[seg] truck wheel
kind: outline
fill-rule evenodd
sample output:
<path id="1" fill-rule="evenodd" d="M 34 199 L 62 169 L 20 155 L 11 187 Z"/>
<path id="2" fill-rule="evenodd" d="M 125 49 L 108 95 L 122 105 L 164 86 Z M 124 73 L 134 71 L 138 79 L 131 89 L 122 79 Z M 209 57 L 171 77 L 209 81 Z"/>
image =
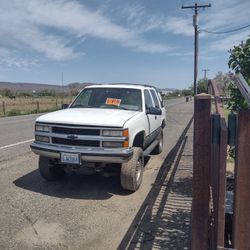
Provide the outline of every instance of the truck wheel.
<path id="1" fill-rule="evenodd" d="M 153 153 L 158 154 L 160 154 L 162 152 L 163 148 L 163 132 L 161 132 L 158 137 L 159 142 L 156 146 L 153 151 Z"/>
<path id="2" fill-rule="evenodd" d="M 41 156 L 39 158 L 39 169 L 41 176 L 45 179 L 49 181 L 53 181 L 61 179 L 65 174 L 65 172 L 63 168 L 59 166 L 54 166 L 56 165 L 52 164 L 50 158 L 45 157 Z"/>
<path id="3" fill-rule="evenodd" d="M 137 147 L 133 147 L 134 151 L 133 156 L 128 162 L 122 164 L 121 169 L 121 173 L 120 177 L 121 181 L 121 185 L 123 189 L 132 191 L 136 191 L 139 187 L 142 181 L 144 164 L 144 158 L 142 149 Z"/>

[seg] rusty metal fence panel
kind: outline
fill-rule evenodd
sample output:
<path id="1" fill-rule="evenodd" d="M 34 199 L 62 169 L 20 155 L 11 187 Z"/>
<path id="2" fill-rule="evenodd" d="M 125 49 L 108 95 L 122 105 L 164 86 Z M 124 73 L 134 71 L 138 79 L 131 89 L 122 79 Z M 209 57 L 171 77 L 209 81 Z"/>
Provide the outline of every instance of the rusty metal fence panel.
<path id="1" fill-rule="evenodd" d="M 250 111 L 248 110 L 238 112 L 238 124 L 237 128 L 236 149 L 236 158 L 235 179 L 234 212 L 233 235 L 233 244 L 234 248 L 241 250 L 250 250 Z"/>
<path id="2" fill-rule="evenodd" d="M 227 141 L 228 132 L 222 103 L 220 99 L 218 90 L 214 82 L 209 81 L 209 93 L 214 94 L 215 109 L 215 113 L 211 115 L 211 95 L 202 94 L 195 97 L 194 112 L 194 164 L 192 218 L 192 250 L 201 249 L 228 249 L 224 247 L 226 181 Z M 250 250 L 250 110 L 242 110 L 238 113 L 236 141 L 235 184 L 234 196 L 233 223 L 233 249 L 246 250 Z M 235 141 L 230 134 L 230 140 Z"/>
<path id="3" fill-rule="evenodd" d="M 211 249 L 217 249 L 219 246 L 222 247 L 224 246 L 224 241 L 225 219 L 225 206 L 226 184 L 226 170 L 227 148 L 227 128 L 225 118 L 221 118 L 217 113 L 216 115 L 212 115 L 217 117 L 219 121 L 219 133 L 217 136 L 218 140 L 212 142 L 211 149 L 211 162 L 210 179 L 210 183 L 213 201 L 213 209 L 212 220 L 214 228 L 212 237 L 210 234 L 211 240 L 210 238 L 211 244 Z"/>
<path id="4" fill-rule="evenodd" d="M 220 98 L 218 89 L 216 85 L 213 81 L 210 81 L 209 84 L 211 86 L 213 95 L 214 95 L 215 107 L 216 112 L 213 114 L 213 118 L 214 123 L 212 124 L 213 130 L 212 138 L 213 138 L 211 146 L 212 147 L 211 164 L 211 176 L 210 174 L 211 181 L 210 183 L 212 192 L 214 208 L 214 238 L 213 236 L 214 241 L 213 248 L 217 249 L 218 246 L 223 247 L 224 245 L 225 216 L 225 207 L 226 185 L 226 178 L 227 144 L 227 127 L 225 118 L 224 113 L 223 105 Z"/>

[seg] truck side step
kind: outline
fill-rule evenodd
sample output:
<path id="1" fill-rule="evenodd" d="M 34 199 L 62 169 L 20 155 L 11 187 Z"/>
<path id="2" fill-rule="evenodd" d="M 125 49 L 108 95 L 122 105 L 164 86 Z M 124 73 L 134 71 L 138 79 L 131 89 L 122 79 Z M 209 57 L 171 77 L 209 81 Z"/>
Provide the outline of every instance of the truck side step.
<path id="1" fill-rule="evenodd" d="M 147 156 L 152 152 L 159 142 L 159 140 L 156 140 L 150 144 L 146 149 L 147 150 L 143 151 L 143 155 L 146 156 Z"/>

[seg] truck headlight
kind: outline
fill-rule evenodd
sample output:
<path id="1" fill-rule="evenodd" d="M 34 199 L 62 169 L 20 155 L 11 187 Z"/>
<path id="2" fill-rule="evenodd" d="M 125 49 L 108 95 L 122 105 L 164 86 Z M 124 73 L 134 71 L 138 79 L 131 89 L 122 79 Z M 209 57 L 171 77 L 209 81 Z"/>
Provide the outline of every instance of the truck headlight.
<path id="1" fill-rule="evenodd" d="M 126 130 L 103 130 L 102 133 L 103 136 L 116 137 L 128 137 L 128 129 L 124 129 Z"/>
<path id="2" fill-rule="evenodd" d="M 35 138 L 36 141 L 49 143 L 49 137 L 45 136 L 42 136 L 36 135 Z"/>
<path id="3" fill-rule="evenodd" d="M 103 130 L 102 133 L 103 136 L 116 137 L 122 137 L 123 135 L 123 131 L 121 130 Z"/>
<path id="4" fill-rule="evenodd" d="M 35 125 L 35 131 L 42 132 L 49 132 L 49 126 L 45 125 L 42 125 L 38 124 L 40 125 Z"/>
<path id="5" fill-rule="evenodd" d="M 118 148 L 123 147 L 123 142 L 119 142 L 109 141 L 105 141 L 101 144 L 103 144 L 103 147 L 114 148 Z"/>

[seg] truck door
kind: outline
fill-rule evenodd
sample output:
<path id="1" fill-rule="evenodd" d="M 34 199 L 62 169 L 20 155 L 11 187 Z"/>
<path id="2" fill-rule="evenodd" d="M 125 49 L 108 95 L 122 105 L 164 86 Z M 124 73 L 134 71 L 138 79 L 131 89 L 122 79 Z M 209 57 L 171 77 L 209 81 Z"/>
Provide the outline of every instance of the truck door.
<path id="1" fill-rule="evenodd" d="M 148 144 L 152 142 L 156 137 L 158 134 L 158 129 L 161 125 L 161 118 L 157 115 L 147 114 L 148 121 L 149 125 L 149 135 L 147 139 Z M 151 107 L 156 107 L 156 106 L 150 93 L 148 90 L 144 90 L 145 104 L 146 113 L 150 108 Z M 158 105 L 159 107 L 159 104 Z"/>

